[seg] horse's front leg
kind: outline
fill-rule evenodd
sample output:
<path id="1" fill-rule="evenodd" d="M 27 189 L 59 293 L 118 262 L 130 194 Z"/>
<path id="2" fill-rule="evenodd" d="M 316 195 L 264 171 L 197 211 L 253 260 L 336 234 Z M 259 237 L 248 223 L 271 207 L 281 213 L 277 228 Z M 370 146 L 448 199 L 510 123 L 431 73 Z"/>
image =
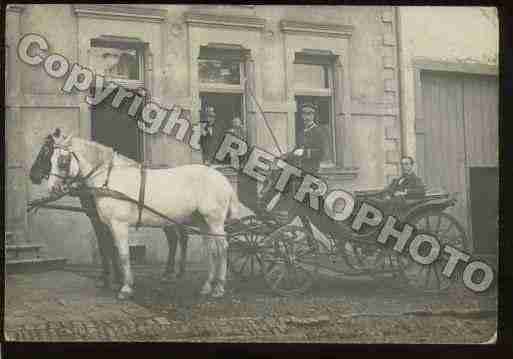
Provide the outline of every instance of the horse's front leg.
<path id="1" fill-rule="evenodd" d="M 123 284 L 118 296 L 119 299 L 127 299 L 133 296 L 133 276 L 131 270 L 129 253 L 128 232 L 128 223 L 112 220 L 109 225 L 110 228 L 113 235 L 114 241 L 119 257 L 120 264 L 123 274 Z"/>
<path id="2" fill-rule="evenodd" d="M 179 278 L 182 278 L 184 276 L 186 268 L 187 255 L 188 239 L 189 239 L 187 231 L 182 227 L 180 227 L 178 231 L 179 232 L 179 236 L 178 238 L 180 242 L 181 248 L 180 263 L 180 267 L 178 275 Z"/>
<path id="3" fill-rule="evenodd" d="M 175 260 L 178 238 L 179 234 L 174 225 L 169 227 L 164 227 L 163 229 L 168 245 L 168 257 L 166 267 L 162 277 L 162 281 L 171 281 L 176 278 L 175 269 Z"/>

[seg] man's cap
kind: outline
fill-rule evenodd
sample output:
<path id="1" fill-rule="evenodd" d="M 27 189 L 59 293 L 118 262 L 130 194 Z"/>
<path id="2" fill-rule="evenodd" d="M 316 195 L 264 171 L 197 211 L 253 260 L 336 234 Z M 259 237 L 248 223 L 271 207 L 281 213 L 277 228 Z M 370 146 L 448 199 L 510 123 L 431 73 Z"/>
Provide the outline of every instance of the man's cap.
<path id="1" fill-rule="evenodd" d="M 311 108 L 317 111 L 318 110 L 318 106 L 315 103 L 311 102 L 304 102 L 300 107 L 301 109 L 306 108 Z"/>

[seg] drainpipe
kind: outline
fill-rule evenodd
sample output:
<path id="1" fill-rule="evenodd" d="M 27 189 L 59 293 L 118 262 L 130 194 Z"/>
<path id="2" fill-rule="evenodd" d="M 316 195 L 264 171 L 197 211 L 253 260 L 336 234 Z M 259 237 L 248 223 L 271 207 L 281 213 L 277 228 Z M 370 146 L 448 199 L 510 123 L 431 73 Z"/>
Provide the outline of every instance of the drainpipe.
<path id="1" fill-rule="evenodd" d="M 407 134 L 406 121 L 404 108 L 405 98 L 405 94 L 403 92 L 405 80 L 404 76 L 404 72 L 402 68 L 403 64 L 402 32 L 401 23 L 401 15 L 399 6 L 395 6 L 395 16 L 396 44 L 397 69 L 398 87 L 398 117 L 400 128 L 400 152 L 402 156 L 410 154 L 407 153 L 406 134 Z"/>

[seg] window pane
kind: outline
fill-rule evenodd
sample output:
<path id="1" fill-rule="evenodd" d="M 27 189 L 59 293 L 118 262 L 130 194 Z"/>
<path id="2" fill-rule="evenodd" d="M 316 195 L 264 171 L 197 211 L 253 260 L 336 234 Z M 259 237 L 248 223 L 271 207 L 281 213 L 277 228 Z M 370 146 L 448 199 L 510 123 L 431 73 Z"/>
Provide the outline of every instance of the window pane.
<path id="1" fill-rule="evenodd" d="M 198 61 L 200 82 L 205 83 L 217 83 L 233 85 L 240 85 L 240 61 L 234 60 L 223 60 L 199 59 Z"/>
<path id="2" fill-rule="evenodd" d="M 295 87 L 300 88 L 328 88 L 327 74 L 325 66 L 312 64 L 294 64 L 294 75 Z"/>
<path id="3" fill-rule="evenodd" d="M 137 50 L 133 49 L 124 49 L 105 47 L 91 47 L 91 64 L 96 73 L 109 77 L 131 80 L 139 80 L 139 62 Z"/>

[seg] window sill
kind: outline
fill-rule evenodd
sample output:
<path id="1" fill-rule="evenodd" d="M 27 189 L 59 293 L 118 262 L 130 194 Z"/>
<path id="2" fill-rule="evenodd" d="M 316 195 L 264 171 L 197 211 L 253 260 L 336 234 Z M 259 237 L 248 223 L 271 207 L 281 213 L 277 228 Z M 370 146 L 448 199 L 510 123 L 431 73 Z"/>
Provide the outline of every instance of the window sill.
<path id="1" fill-rule="evenodd" d="M 343 180 L 353 180 L 357 178 L 359 172 L 359 168 L 355 167 L 350 168 L 338 166 L 334 165 L 329 166 L 321 167 L 318 174 L 322 177 L 338 177 Z"/>
<path id="2" fill-rule="evenodd" d="M 359 172 L 359 168 L 355 167 L 351 168 L 340 167 L 335 165 L 330 165 L 332 166 L 321 167 L 318 174 L 322 177 L 339 177 L 343 180 L 353 180 L 357 178 Z M 217 170 L 226 175 L 236 175 L 240 172 L 237 171 L 229 165 L 221 164 L 209 164 L 208 166 Z"/>

